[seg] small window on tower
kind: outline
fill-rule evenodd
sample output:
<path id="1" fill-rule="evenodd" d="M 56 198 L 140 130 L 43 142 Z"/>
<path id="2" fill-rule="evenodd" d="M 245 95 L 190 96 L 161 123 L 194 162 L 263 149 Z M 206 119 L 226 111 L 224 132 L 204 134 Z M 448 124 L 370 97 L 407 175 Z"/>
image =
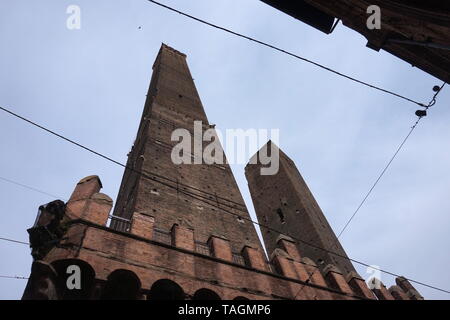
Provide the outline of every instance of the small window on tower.
<path id="1" fill-rule="evenodd" d="M 284 214 L 283 213 L 280 207 L 279 209 L 278 207 L 277 211 L 276 211 L 279 217 L 281 223 L 284 224 L 285 222 Z"/>

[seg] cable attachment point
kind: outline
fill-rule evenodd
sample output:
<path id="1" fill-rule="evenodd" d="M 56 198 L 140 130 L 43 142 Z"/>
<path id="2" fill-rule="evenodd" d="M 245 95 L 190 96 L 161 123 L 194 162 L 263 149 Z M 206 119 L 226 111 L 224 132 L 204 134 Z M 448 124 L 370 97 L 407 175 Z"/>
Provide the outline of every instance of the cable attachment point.
<path id="1" fill-rule="evenodd" d="M 433 88 L 434 93 L 435 92 L 439 92 L 441 89 L 441 87 L 437 85 L 436 84 Z"/>
<path id="2" fill-rule="evenodd" d="M 415 113 L 415 115 L 419 117 L 420 118 L 427 116 L 427 111 L 425 110 L 417 110 Z"/>

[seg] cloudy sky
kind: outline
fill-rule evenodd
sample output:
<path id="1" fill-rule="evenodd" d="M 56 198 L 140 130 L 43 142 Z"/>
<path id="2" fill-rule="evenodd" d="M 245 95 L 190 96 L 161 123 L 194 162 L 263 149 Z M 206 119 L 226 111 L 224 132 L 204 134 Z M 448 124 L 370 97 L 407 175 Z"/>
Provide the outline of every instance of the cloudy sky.
<path id="1" fill-rule="evenodd" d="M 12 0 L 0 2 L 0 104 L 14 111 L 124 163 L 136 134 L 155 57 L 162 42 L 187 54 L 189 65 L 210 121 L 223 130 L 233 128 L 280 128 L 280 147 L 294 160 L 336 232 L 342 228 L 416 119 L 414 105 L 359 85 L 280 53 L 200 24 L 156 6 L 144 0 L 96 1 L 37 1 Z M 449 117 L 450 87 L 440 94 L 438 102 L 420 124 L 371 196 L 340 239 L 349 256 L 420 281 L 450 290 L 449 264 L 450 196 L 450 136 Z M 349 74 L 427 103 L 433 94 L 431 87 L 442 82 L 388 54 L 367 49 L 365 38 L 340 24 L 333 34 L 328 36 L 256 0 L 160 0 L 168 4 L 207 20 L 271 43 Z M 66 200 L 79 179 L 92 174 L 100 175 L 106 193 L 115 199 L 121 180 L 122 168 L 75 147 L 0 111 L 0 177 L 28 185 Z M 28 241 L 26 229 L 32 226 L 39 206 L 56 198 L 0 180 L 0 237 Z M 0 241 L 0 275 L 29 276 L 31 263 L 30 251 L 26 245 Z M 0 278 L 0 299 L 19 299 L 26 284 L 24 280 Z M 66 29 L 67 7 L 73 3 L 81 8 L 81 30 Z M 254 213 L 242 165 L 234 165 L 233 170 L 248 207 Z M 448 299 L 450 295 L 416 285 L 425 298 Z M 382 280 L 388 287 L 395 282 L 391 276 L 383 275 Z M 366 276 L 366 269 L 356 266 L 361 275 Z"/>

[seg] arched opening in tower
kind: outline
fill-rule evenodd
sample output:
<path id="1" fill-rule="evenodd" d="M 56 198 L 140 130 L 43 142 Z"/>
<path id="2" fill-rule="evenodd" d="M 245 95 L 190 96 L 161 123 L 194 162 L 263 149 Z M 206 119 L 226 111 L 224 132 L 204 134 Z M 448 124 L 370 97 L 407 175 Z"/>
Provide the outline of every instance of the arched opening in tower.
<path id="1" fill-rule="evenodd" d="M 193 297 L 193 300 L 221 300 L 220 296 L 216 293 L 213 291 L 209 289 L 204 288 L 196 291 Z"/>
<path id="2" fill-rule="evenodd" d="M 251 300 L 243 296 L 238 296 L 236 297 L 232 300 L 238 301 Z"/>
<path id="3" fill-rule="evenodd" d="M 102 294 L 101 299 L 104 300 L 134 300 L 138 299 L 139 292 L 141 287 L 141 284 L 139 279 L 134 272 L 127 270 L 120 269 L 116 270 L 109 275 Z"/>
<path id="4" fill-rule="evenodd" d="M 91 265 L 87 262 L 79 259 L 63 259 L 52 262 L 52 266 L 54 267 L 58 275 L 60 292 L 60 299 L 65 300 L 86 300 L 91 299 L 92 287 L 93 289 L 95 278 L 95 272 Z"/>
<path id="5" fill-rule="evenodd" d="M 185 294 L 182 288 L 175 282 L 171 280 L 165 279 L 160 279 L 153 284 L 150 291 L 148 298 L 150 300 L 185 300 Z"/>

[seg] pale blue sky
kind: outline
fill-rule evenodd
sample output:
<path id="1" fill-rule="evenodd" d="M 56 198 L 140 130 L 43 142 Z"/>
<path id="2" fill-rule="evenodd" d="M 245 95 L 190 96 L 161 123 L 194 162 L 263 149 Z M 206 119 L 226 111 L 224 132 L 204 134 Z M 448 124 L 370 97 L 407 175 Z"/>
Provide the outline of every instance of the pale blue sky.
<path id="1" fill-rule="evenodd" d="M 124 163 L 135 136 L 151 74 L 151 67 L 162 41 L 187 54 L 189 65 L 210 121 L 223 131 L 229 128 L 280 128 L 280 146 L 296 163 L 335 231 L 342 228 L 416 119 L 414 105 L 361 86 L 290 57 L 197 23 L 160 8 L 144 0 L 97 1 L 63 0 L 44 1 L 2 0 L 0 6 L 0 104 Z M 423 282 L 450 289 L 448 242 L 450 222 L 449 116 L 450 91 L 448 87 L 411 137 L 383 179 L 342 237 L 342 243 L 349 256 Z M 341 25 L 328 36 L 256 0 L 160 0 L 168 4 L 213 22 L 271 43 L 342 71 L 427 103 L 433 94 L 431 87 L 442 82 L 383 51 L 379 53 L 366 48 L 364 38 Z M 0 113 L 0 175 L 68 199 L 77 180 L 91 174 L 99 174 L 104 186 L 103 192 L 116 197 L 123 172 L 122 168 L 66 143 L 4 113 Z M 38 206 L 55 199 L 26 189 L 0 181 L 0 236 L 27 241 L 27 230 L 34 221 Z M 29 276 L 31 261 L 30 250 L 23 245 L 0 241 L 0 275 Z M 0 279 L 0 299 L 20 299 L 26 282 L 22 280 Z M 66 7 L 72 3 L 81 7 L 81 30 L 66 29 Z M 254 214 L 242 166 L 235 165 L 233 170 L 249 209 Z M 447 294 L 417 286 L 426 298 L 449 299 Z M 395 282 L 392 277 L 384 274 L 382 280 L 389 286 Z M 357 267 L 361 275 L 365 276 L 365 269 Z"/>

